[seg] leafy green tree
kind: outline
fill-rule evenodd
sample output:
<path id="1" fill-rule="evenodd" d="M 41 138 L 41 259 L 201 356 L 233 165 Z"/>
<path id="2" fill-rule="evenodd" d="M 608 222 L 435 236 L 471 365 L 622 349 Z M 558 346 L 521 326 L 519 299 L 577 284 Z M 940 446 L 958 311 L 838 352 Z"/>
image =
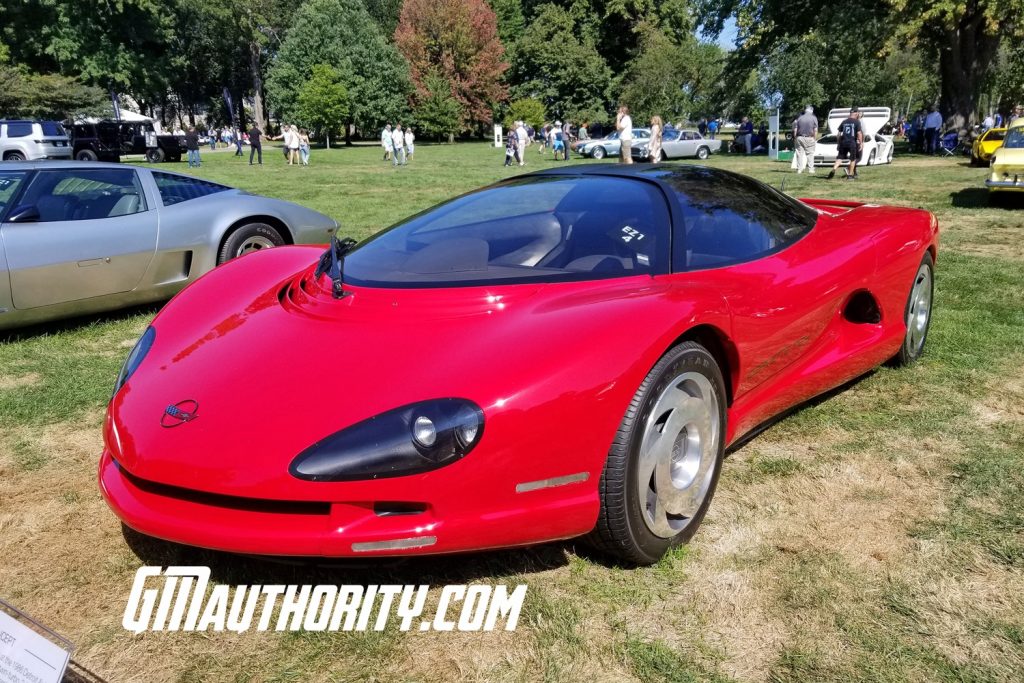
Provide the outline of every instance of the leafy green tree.
<path id="1" fill-rule="evenodd" d="M 462 127 L 464 112 L 461 104 L 452 93 L 451 84 L 435 70 L 426 76 L 424 84 L 426 94 L 418 98 L 418 103 L 415 109 L 415 118 L 423 136 L 439 139 L 447 139 L 450 143 Z"/>
<path id="2" fill-rule="evenodd" d="M 298 93 L 316 64 L 328 64 L 337 69 L 348 92 L 350 105 L 347 122 L 365 130 L 375 130 L 388 121 L 397 120 L 408 112 L 408 98 L 412 90 L 407 65 L 393 45 L 388 43 L 360 0 L 307 0 L 297 11 L 268 74 L 266 87 L 269 104 L 283 118 L 295 117 L 297 110 Z"/>
<path id="3" fill-rule="evenodd" d="M 513 83 L 512 94 L 515 98 L 534 98 L 541 101 L 550 116 L 576 121 L 606 120 L 611 104 L 612 72 L 598 51 L 593 41 L 585 36 L 578 37 L 575 29 L 576 23 L 569 11 L 553 4 L 546 4 L 539 8 L 536 18 L 532 20 L 520 39 L 510 47 L 509 81 Z"/>
<path id="4" fill-rule="evenodd" d="M 491 0 L 490 4 L 494 10 L 497 20 L 497 28 L 500 39 L 504 45 L 509 45 L 520 37 L 526 25 L 525 17 L 521 0 Z"/>
<path id="5" fill-rule="evenodd" d="M 338 72 L 329 65 L 318 64 L 313 66 L 311 77 L 302 86 L 298 94 L 296 115 L 299 122 L 310 128 L 323 132 L 327 147 L 330 147 L 330 133 L 338 130 L 349 114 L 349 102 L 348 93 Z"/>
<path id="6" fill-rule="evenodd" d="M 365 0 L 365 4 L 368 11 L 379 26 L 383 34 L 389 37 L 393 35 L 398 24 L 402 6 L 402 0 Z"/>
<path id="7" fill-rule="evenodd" d="M 516 121 L 522 121 L 538 129 L 542 126 L 546 119 L 546 115 L 544 104 L 540 101 L 534 98 L 521 98 L 514 101 L 509 105 L 505 123 L 507 129 L 512 129 L 512 124 Z"/>

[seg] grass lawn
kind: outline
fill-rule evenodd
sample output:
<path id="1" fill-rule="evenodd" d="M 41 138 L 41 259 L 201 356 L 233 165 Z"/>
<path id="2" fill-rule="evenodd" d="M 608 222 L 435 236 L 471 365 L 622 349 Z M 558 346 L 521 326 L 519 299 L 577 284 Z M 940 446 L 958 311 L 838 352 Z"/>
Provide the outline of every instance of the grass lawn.
<path id="1" fill-rule="evenodd" d="M 549 681 L 1024 681 L 1024 272 L 1024 208 L 990 208 L 983 185 L 986 169 L 969 168 L 964 159 L 897 156 L 895 165 L 865 168 L 855 184 L 793 174 L 787 165 L 760 158 L 713 157 L 709 163 L 750 174 L 794 194 L 920 206 L 937 213 L 942 229 L 933 326 L 923 362 L 904 370 L 882 369 L 780 422 L 728 457 L 712 509 L 695 541 L 648 569 L 612 567 L 572 543 L 358 569 L 287 566 L 185 548 L 128 535 L 101 500 L 94 480 L 104 407 L 120 363 L 155 310 L 139 310 L 15 333 L 0 343 L 0 595 L 76 642 L 75 660 L 111 681 L 472 680 Z M 347 633 L 129 634 L 120 623 L 135 570 L 142 564 L 208 564 L 221 583 L 529 583 L 525 612 L 515 633 Z M 377 146 L 313 151 L 311 168 L 285 167 L 279 150 L 267 148 L 264 167 L 251 167 L 228 152 L 206 153 L 196 175 L 311 206 L 340 220 L 343 235 L 362 237 L 443 199 L 520 171 L 502 168 L 503 151 L 479 143 L 450 146 L 419 145 L 416 160 L 398 170 L 381 161 Z M 555 164 L 531 150 L 528 170 Z"/>

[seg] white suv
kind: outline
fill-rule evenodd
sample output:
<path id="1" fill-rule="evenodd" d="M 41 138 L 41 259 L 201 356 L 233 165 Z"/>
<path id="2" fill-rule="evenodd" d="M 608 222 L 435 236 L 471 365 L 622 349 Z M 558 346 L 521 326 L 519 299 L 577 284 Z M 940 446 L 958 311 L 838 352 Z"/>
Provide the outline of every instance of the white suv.
<path id="1" fill-rule="evenodd" d="M 72 159 L 72 148 L 67 135 L 63 127 L 59 122 L 51 121 L 5 120 L 0 122 L 0 160 L 9 161 L 48 159 Z"/>

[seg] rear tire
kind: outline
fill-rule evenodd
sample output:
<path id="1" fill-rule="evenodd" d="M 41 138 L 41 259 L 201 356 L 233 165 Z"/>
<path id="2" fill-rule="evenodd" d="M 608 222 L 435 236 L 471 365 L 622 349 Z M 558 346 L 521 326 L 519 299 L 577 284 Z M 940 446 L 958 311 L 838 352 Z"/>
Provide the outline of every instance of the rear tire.
<path id="1" fill-rule="evenodd" d="M 76 154 L 75 159 L 79 161 L 90 162 L 94 162 L 98 160 L 98 156 L 93 150 L 89 149 L 82 149 Z"/>
<path id="2" fill-rule="evenodd" d="M 930 252 L 925 252 L 914 279 L 905 309 L 904 318 L 907 330 L 899 351 L 890 361 L 891 365 L 898 367 L 907 366 L 922 356 L 930 324 L 934 289 L 934 262 Z"/>
<path id="3" fill-rule="evenodd" d="M 648 565 L 658 562 L 668 549 L 686 542 L 696 533 L 712 500 L 722 466 L 726 423 L 725 388 L 722 374 L 713 356 L 702 345 L 686 341 L 667 352 L 650 371 L 633 398 L 614 438 L 599 484 L 601 506 L 596 527 L 586 540 L 598 549 L 632 564 Z"/>
<path id="4" fill-rule="evenodd" d="M 25 156 L 20 152 L 10 152 L 5 154 L 3 158 L 4 161 L 25 161 Z"/>
<path id="5" fill-rule="evenodd" d="M 232 232 L 223 243 L 218 254 L 217 265 L 220 265 L 230 260 L 251 252 L 278 246 L 283 246 L 286 242 L 276 228 L 264 223 L 254 222 L 243 225 Z"/>
<path id="6" fill-rule="evenodd" d="M 698 148 L 696 156 L 700 160 L 707 160 L 710 155 L 710 151 L 708 147 L 704 146 Z"/>
<path id="7" fill-rule="evenodd" d="M 161 163 L 166 159 L 166 154 L 164 150 L 160 148 L 151 148 L 146 151 L 145 157 L 149 163 Z"/>
<path id="8" fill-rule="evenodd" d="M 601 160 L 606 156 L 606 152 L 604 148 L 600 146 L 594 148 L 592 155 L 594 159 Z"/>

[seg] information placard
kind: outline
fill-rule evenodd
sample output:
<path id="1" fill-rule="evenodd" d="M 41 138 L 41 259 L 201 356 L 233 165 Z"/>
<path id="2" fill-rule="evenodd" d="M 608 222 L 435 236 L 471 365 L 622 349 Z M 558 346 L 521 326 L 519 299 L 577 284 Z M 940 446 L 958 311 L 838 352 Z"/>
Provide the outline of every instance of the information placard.
<path id="1" fill-rule="evenodd" d="M 0 599 L 0 683 L 58 683 L 62 680 L 70 658 L 71 647 L 70 643 L 10 605 Z"/>

